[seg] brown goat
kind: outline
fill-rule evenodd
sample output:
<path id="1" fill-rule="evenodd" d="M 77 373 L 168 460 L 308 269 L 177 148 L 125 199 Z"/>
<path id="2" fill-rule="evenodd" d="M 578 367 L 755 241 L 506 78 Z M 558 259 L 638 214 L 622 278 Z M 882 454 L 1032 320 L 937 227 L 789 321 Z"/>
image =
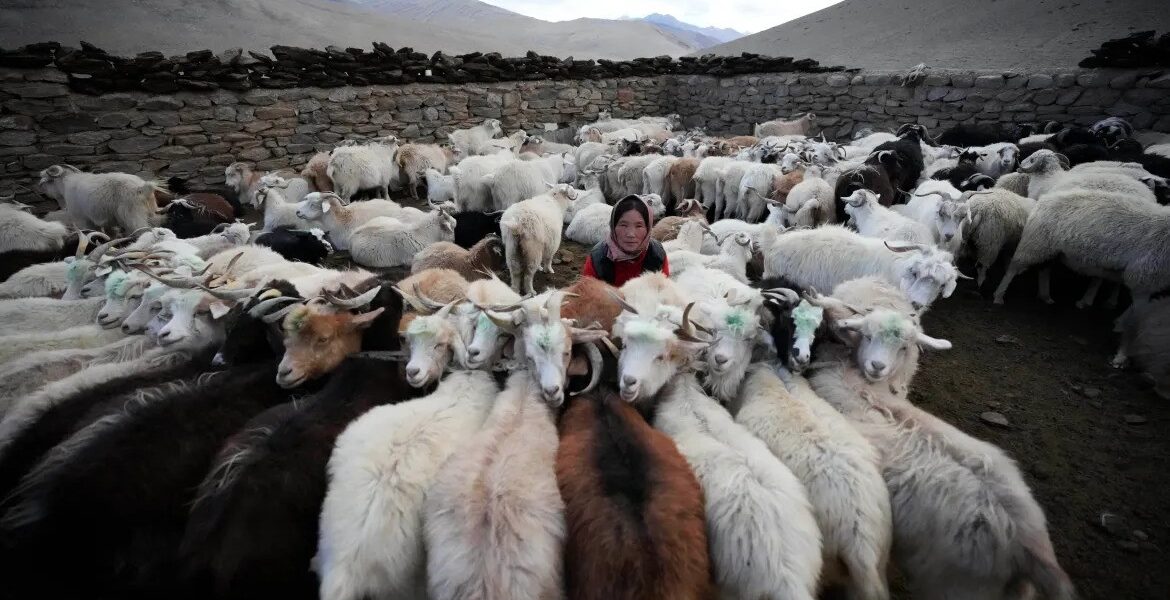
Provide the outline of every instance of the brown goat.
<path id="1" fill-rule="evenodd" d="M 454 243 L 442 241 L 431 244 L 416 255 L 412 264 L 412 274 L 431 268 L 444 268 L 454 270 L 469 281 L 489 277 L 487 273 L 504 267 L 504 246 L 499 236 L 491 234 L 479 241 L 469 249 L 465 249 Z"/>
<path id="2" fill-rule="evenodd" d="M 454 157 L 452 151 L 433 144 L 420 144 L 408 143 L 399 147 L 395 159 L 401 171 L 401 177 L 406 179 L 412 199 L 418 199 L 418 186 L 426 181 L 424 175 L 427 169 L 433 169 L 445 174 L 448 166 Z"/>
<path id="3" fill-rule="evenodd" d="M 727 144 L 743 148 L 749 147 L 759 143 L 759 137 L 748 135 L 730 137 L 725 140 Z"/>
<path id="4" fill-rule="evenodd" d="M 301 176 L 310 181 L 316 191 L 325 192 L 330 192 L 334 191 L 332 179 L 328 176 L 327 171 L 330 157 L 330 153 L 326 152 L 318 152 L 310 159 L 301 172 Z"/>
<path id="5" fill-rule="evenodd" d="M 557 484 L 565 504 L 566 535 L 564 568 L 568 598 L 575 600 L 705 599 L 713 597 L 705 525 L 704 502 L 700 487 L 688 464 L 668 437 L 651 427 L 638 411 L 611 391 L 574 398 L 561 420 L 556 465 Z"/>
<path id="6" fill-rule="evenodd" d="M 418 314 L 417 310 L 422 307 L 411 304 L 411 300 L 418 301 L 414 297 L 416 285 L 421 295 L 440 304 L 444 304 L 465 298 L 469 283 L 464 277 L 454 270 L 445 268 L 430 268 L 413 274 L 399 281 L 396 287 L 409 296 L 399 324 L 399 333 L 404 332 L 409 324 Z"/>
<path id="7" fill-rule="evenodd" d="M 576 295 L 566 297 L 561 308 L 561 317 L 576 320 L 578 327 L 587 328 L 596 322 L 606 331 L 611 331 L 615 320 L 622 313 L 622 307 L 613 295 L 619 293 L 617 289 L 605 282 L 592 277 L 580 277 L 572 284 L 561 291 Z"/>
<path id="8" fill-rule="evenodd" d="M 707 223 L 705 213 L 700 202 L 693 199 L 688 199 L 680 202 L 676 207 L 677 215 L 666 217 L 656 222 L 651 233 L 653 239 L 662 242 L 669 241 L 677 238 L 679 230 L 685 222 L 694 220 Z"/>
<path id="9" fill-rule="evenodd" d="M 663 202 L 669 206 L 672 201 L 678 202 L 695 196 L 695 185 L 693 178 L 699 164 L 700 160 L 696 158 L 681 158 L 673 163 L 667 172 L 665 184 L 663 186 Z"/>
<path id="10" fill-rule="evenodd" d="M 285 353 L 277 372 L 277 384 L 285 388 L 292 388 L 331 371 L 347 356 L 361 350 L 363 331 L 370 326 L 383 311 L 381 307 L 368 312 L 357 314 L 346 311 L 339 312 L 326 304 L 316 302 L 296 307 L 283 318 L 282 328 L 284 339 Z"/>

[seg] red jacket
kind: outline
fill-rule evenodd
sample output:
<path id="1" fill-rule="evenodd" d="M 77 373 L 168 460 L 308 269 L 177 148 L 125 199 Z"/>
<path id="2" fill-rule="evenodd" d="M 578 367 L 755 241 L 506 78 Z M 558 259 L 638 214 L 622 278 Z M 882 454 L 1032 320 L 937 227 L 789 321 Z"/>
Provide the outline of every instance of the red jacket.
<path id="1" fill-rule="evenodd" d="M 644 273 L 643 266 L 649 248 L 635 260 L 618 262 L 613 263 L 613 281 L 607 280 L 607 282 L 616 287 L 621 287 L 625 282 Z M 593 265 L 592 253 L 587 258 L 582 271 L 582 275 L 602 279 Z M 670 276 L 669 264 L 664 251 L 662 257 L 662 265 L 660 271 L 665 275 Z"/>

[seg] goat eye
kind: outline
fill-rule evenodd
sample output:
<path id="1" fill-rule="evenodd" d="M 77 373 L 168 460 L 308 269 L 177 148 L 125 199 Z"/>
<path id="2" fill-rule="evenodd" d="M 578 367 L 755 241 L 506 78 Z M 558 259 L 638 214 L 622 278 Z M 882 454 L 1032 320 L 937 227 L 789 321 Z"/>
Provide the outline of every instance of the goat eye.
<path id="1" fill-rule="evenodd" d="M 656 361 L 661 362 L 665 361 L 665 355 L 658 355 L 655 359 Z"/>
<path id="2" fill-rule="evenodd" d="M 329 342 L 329 338 L 325 336 L 320 336 L 316 339 L 316 343 L 320 345 L 324 345 L 328 343 Z"/>

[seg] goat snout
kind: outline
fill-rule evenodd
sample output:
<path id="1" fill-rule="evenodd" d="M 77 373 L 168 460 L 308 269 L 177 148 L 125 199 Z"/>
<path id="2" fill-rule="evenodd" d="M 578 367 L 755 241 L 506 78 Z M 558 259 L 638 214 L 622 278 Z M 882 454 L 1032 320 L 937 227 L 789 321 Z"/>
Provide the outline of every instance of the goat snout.
<path id="1" fill-rule="evenodd" d="M 729 361 L 729 357 L 727 355 L 719 353 L 713 354 L 713 359 L 717 366 L 721 366 L 725 365 Z"/>
<path id="2" fill-rule="evenodd" d="M 884 376 L 887 372 L 887 366 L 884 362 L 872 360 L 866 364 L 866 374 L 869 378 L 876 379 Z"/>
<path id="3" fill-rule="evenodd" d="M 945 241 L 950 241 L 953 239 L 954 235 L 953 233 L 947 233 L 943 235 Z"/>
<path id="4" fill-rule="evenodd" d="M 555 384 L 553 385 L 548 385 L 543 387 L 542 391 L 545 400 L 550 403 L 561 399 L 562 395 L 562 386 Z"/>

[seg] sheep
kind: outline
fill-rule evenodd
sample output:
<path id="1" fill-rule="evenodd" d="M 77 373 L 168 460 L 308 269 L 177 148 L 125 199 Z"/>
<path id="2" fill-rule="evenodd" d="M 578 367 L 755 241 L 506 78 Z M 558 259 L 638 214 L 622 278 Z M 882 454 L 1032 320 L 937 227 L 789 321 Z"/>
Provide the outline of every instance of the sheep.
<path id="1" fill-rule="evenodd" d="M 565 230 L 564 237 L 590 247 L 606 239 L 608 235 L 612 213 L 612 206 L 602 203 L 594 203 L 576 211 L 572 221 Z M 655 219 L 664 215 L 666 210 L 659 196 L 655 194 L 639 195 L 646 203 Z"/>
<path id="2" fill-rule="evenodd" d="M 760 239 L 760 246 L 765 258 L 763 277 L 785 277 L 804 289 L 830 290 L 842 282 L 869 275 L 875 275 L 901 287 L 910 298 L 916 311 L 928 306 L 940 295 L 945 299 L 953 293 L 958 275 L 950 253 L 925 245 L 896 246 L 874 238 L 866 238 L 839 226 L 827 225 L 813 230 L 789 232 Z"/>
<path id="3" fill-rule="evenodd" d="M 349 251 L 352 237 L 358 228 L 368 223 L 376 217 L 389 217 L 404 223 L 418 223 L 426 218 L 426 213 L 413 207 L 402 207 L 395 202 L 388 200 L 375 200 L 347 203 L 337 194 L 326 192 L 315 192 L 306 196 L 296 207 L 296 217 L 308 223 L 317 224 L 322 227 L 336 249 Z"/>
<path id="4" fill-rule="evenodd" d="M 976 256 L 977 284 L 981 287 L 986 280 L 987 271 L 996 261 L 1004 248 L 1013 247 L 1018 243 L 1029 215 L 1035 205 L 1035 201 L 1003 188 L 994 188 L 984 192 L 967 193 L 966 212 L 968 228 L 965 234 L 959 228 L 957 235 L 965 240 Z M 961 214 L 958 203 L 944 202 L 940 209 L 940 218 L 944 210 L 950 215 Z"/>
<path id="5" fill-rule="evenodd" d="M 301 177 L 309 181 L 313 191 L 324 192 L 330 192 L 334 191 L 334 186 L 332 180 L 327 173 L 330 156 L 330 152 L 318 152 L 312 156 L 300 173 Z"/>
<path id="6" fill-rule="evenodd" d="M 447 211 L 446 207 L 441 206 L 428 214 L 425 219 L 412 224 L 389 217 L 376 217 L 354 229 L 350 237 L 350 252 L 355 262 L 364 266 L 383 268 L 410 265 L 419 251 L 433 243 L 441 241 L 452 241 L 454 237 L 455 219 Z"/>
<path id="7" fill-rule="evenodd" d="M 845 199 L 845 209 L 857 227 L 861 235 L 889 241 L 905 242 L 915 244 L 934 244 L 934 235 L 926 225 L 880 205 L 876 195 L 866 190 L 858 190 Z"/>
<path id="8" fill-rule="evenodd" d="M 1170 279 L 1170 246 L 1162 243 L 1165 230 L 1170 224 L 1170 207 L 1164 207 L 1143 198 L 1078 188 L 1070 188 L 1047 193 L 1029 216 L 1010 264 L 994 295 L 994 302 L 1002 305 L 1005 292 L 1014 278 L 1028 267 L 1059 257 L 1076 270 L 1099 277 L 1111 274 L 1126 284 L 1137 303 L 1147 300 L 1153 294 L 1163 290 Z M 1048 301 L 1046 290 L 1042 290 L 1042 299 Z"/>
<path id="9" fill-rule="evenodd" d="M 564 559 L 568 597 L 578 600 L 633 600 L 647 598 L 694 600 L 712 597 L 702 491 L 691 469 L 668 436 L 650 427 L 641 414 L 610 391 L 574 399 L 560 420 L 560 439 L 556 459 L 556 478 L 565 506 L 566 534 Z"/>
<path id="10" fill-rule="evenodd" d="M 505 246 L 505 255 L 511 278 L 511 287 L 519 293 L 534 294 L 533 279 L 537 270 L 541 270 L 549 274 L 553 274 L 552 263 L 553 256 L 560 246 L 563 214 L 576 194 L 570 187 L 562 185 L 552 187 L 548 193 L 516 203 L 506 209 L 500 221 L 502 236 Z"/>
<path id="11" fill-rule="evenodd" d="M 427 597 L 437 600 L 488 598 L 541 599 L 562 596 L 562 549 L 565 539 L 564 504 L 558 490 L 555 473 L 557 438 L 553 415 L 541 399 L 541 390 L 528 371 L 513 372 L 504 390 L 499 393 L 481 430 L 468 438 L 458 452 L 453 453 L 434 478 L 423 505 L 425 530 Z"/>
<path id="12" fill-rule="evenodd" d="M 821 538 L 806 493 L 797 478 L 762 443 L 733 421 L 729 414 L 702 391 L 694 374 L 685 370 L 705 343 L 696 338 L 689 317 L 693 303 L 686 308 L 677 332 L 653 315 L 642 315 L 627 308 L 615 324 L 614 335 L 624 342 L 618 366 L 622 401 L 653 405 L 653 427 L 670 436 L 697 476 L 703 490 L 713 576 L 722 596 L 750 598 L 815 598 L 821 565 Z"/>
<path id="13" fill-rule="evenodd" d="M 313 564 L 321 577 L 320 597 L 335 600 L 356 600 L 366 597 L 426 597 L 426 568 L 428 559 L 424 550 L 424 513 L 429 489 L 448 458 L 458 453 L 481 428 L 498 394 L 490 374 L 477 371 L 461 371 L 446 377 L 432 394 L 407 402 L 374 408 L 353 421 L 338 438 L 328 464 L 329 484 L 321 509 L 319 550 Z"/>
<path id="14" fill-rule="evenodd" d="M 253 240 L 257 245 L 269 247 L 286 260 L 302 262 L 309 264 L 318 264 L 332 253 L 334 246 L 326 239 L 326 234 L 321 230 L 316 228 L 306 231 L 294 229 L 287 227 L 278 227 L 272 231 L 262 233 Z"/>
<path id="15" fill-rule="evenodd" d="M 398 184 L 400 173 L 395 157 L 398 147 L 395 139 L 391 138 L 361 146 L 339 147 L 332 151 L 326 173 L 333 182 L 336 193 L 345 200 L 349 200 L 360 190 L 368 188 L 378 189 L 378 197 L 388 199 L 390 187 Z"/>
<path id="16" fill-rule="evenodd" d="M 493 204 L 488 176 L 514 160 L 510 155 L 490 155 L 488 156 L 471 156 L 448 168 L 448 172 L 452 175 L 455 189 L 455 203 L 460 211 L 489 211 Z"/>
<path id="17" fill-rule="evenodd" d="M 757 365 L 752 368 L 731 411 L 737 422 L 763 441 L 769 448 L 805 485 L 823 540 L 823 564 L 822 587 L 841 585 L 850 591 L 849 597 L 881 600 L 889 597 L 886 573 L 893 533 L 890 500 L 879 466 L 879 455 L 873 446 L 833 407 L 815 394 L 802 376 L 792 376 L 792 390 L 766 365 Z"/>
<path id="18" fill-rule="evenodd" d="M 0 254 L 16 250 L 31 251 L 59 251 L 63 248 L 67 229 L 63 224 L 44 221 L 11 204 L 0 204 Z"/>
<path id="19" fill-rule="evenodd" d="M 451 159 L 450 151 L 433 144 L 421 144 L 407 143 L 398 148 L 395 158 L 401 177 L 405 178 L 412 198 L 418 200 L 418 186 L 428 170 L 435 170 L 441 173 L 445 172 Z M 429 188 L 430 179 L 426 178 Z"/>
<path id="20" fill-rule="evenodd" d="M 752 257 L 753 240 L 750 235 L 744 232 L 737 232 L 728 235 L 719 240 L 720 252 L 716 255 L 705 255 L 681 250 L 668 254 L 672 276 L 676 277 L 684 273 L 689 269 L 700 267 L 711 268 L 726 272 L 742 283 L 747 283 L 746 266 Z"/>
<path id="21" fill-rule="evenodd" d="M 546 184 L 553 184 L 570 182 L 568 175 L 569 160 L 566 155 L 556 154 L 528 161 L 513 161 L 502 166 L 495 172 L 485 176 L 490 187 L 493 205 L 496 210 L 503 210 L 521 201 L 537 196 L 546 190 Z"/>
<path id="22" fill-rule="evenodd" d="M 455 183 L 454 176 L 450 175 L 445 175 L 432 168 L 427 168 L 424 173 L 424 177 L 427 193 L 427 200 L 428 204 L 435 205 L 445 202 L 455 202 Z"/>
<path id="23" fill-rule="evenodd" d="M 769 136 L 777 136 L 797 134 L 807 136 L 812 134 L 812 129 L 815 125 L 817 118 L 816 114 L 809 112 L 792 121 L 773 120 L 755 124 L 753 128 L 753 135 L 758 138 L 763 138 Z"/>
<path id="24" fill-rule="evenodd" d="M 488 276 L 486 274 L 503 267 L 503 242 L 498 236 L 489 235 L 469 249 L 464 249 L 451 242 L 437 242 L 428 246 L 416 255 L 411 266 L 411 273 L 414 274 L 429 268 L 446 268 L 454 270 L 470 281 Z"/>
<path id="25" fill-rule="evenodd" d="M 466 129 L 455 130 L 447 135 L 448 139 L 455 150 L 461 152 L 465 155 L 480 154 L 482 146 L 486 145 L 490 140 L 502 134 L 502 128 L 499 120 L 488 118 L 482 124 Z"/>
<path id="26" fill-rule="evenodd" d="M 877 448 L 892 507 L 895 562 L 907 577 L 910 593 L 916 597 L 1003 597 L 1034 586 L 1042 597 L 1069 600 L 1075 596 L 1071 583 L 1057 562 L 1042 513 L 1013 461 L 995 446 L 975 439 L 909 403 L 903 396 L 868 378 L 846 355 L 848 347 L 822 357 L 829 364 L 815 371 L 808 379 L 814 391 L 841 412 Z M 886 355 L 896 357 L 897 347 L 914 344 L 901 335 L 888 336 L 896 347 Z M 907 318 L 899 328 L 915 330 Z M 859 324 L 849 323 L 850 331 Z"/>
<path id="27" fill-rule="evenodd" d="M 40 172 L 40 185 L 46 195 L 56 200 L 80 229 L 117 228 L 126 233 L 150 226 L 156 222 L 155 212 L 156 208 L 155 192 L 165 189 L 159 182 L 144 180 L 134 175 L 122 173 L 108 173 L 100 174 L 84 173 L 70 165 L 53 165 Z"/>

